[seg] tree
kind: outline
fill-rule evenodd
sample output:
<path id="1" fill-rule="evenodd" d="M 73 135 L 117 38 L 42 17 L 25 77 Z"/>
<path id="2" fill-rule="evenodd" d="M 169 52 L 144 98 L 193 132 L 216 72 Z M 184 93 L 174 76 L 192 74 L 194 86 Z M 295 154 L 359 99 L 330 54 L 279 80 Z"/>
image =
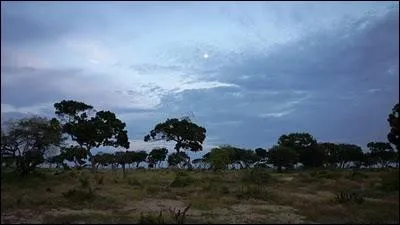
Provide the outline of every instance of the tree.
<path id="1" fill-rule="evenodd" d="M 35 116 L 33 117 L 27 118 L 15 121 L 10 121 L 8 125 L 8 129 L 2 133 L 1 147 L 2 157 L 6 155 L 12 159 L 15 162 L 16 170 L 20 175 L 27 175 L 33 171 L 37 166 L 45 161 L 44 156 L 45 152 L 54 146 L 61 146 L 64 140 L 62 137 L 61 129 L 57 120 L 49 120 L 45 118 Z"/>
<path id="2" fill-rule="evenodd" d="M 93 107 L 84 103 L 71 100 L 65 100 L 54 104 L 56 110 L 56 114 L 61 120 L 63 124 L 63 132 L 69 135 L 73 141 L 74 141 L 78 144 L 80 148 L 85 149 L 91 161 L 93 171 L 95 171 L 96 165 L 95 157 L 93 157 L 91 151 L 94 147 L 107 146 L 129 148 L 129 143 L 127 133 L 125 129 L 126 124 L 120 121 L 115 115 L 115 114 L 109 111 L 102 111 L 96 112 L 95 116 L 90 117 L 89 115 L 94 111 Z"/>
<path id="3" fill-rule="evenodd" d="M 196 152 L 202 150 L 202 144 L 205 139 L 206 135 L 206 128 L 201 127 L 187 119 L 180 120 L 175 118 L 173 119 L 168 119 L 164 122 L 156 125 L 153 130 L 151 130 L 149 134 L 144 137 L 144 141 L 147 142 L 151 140 L 155 140 L 176 141 L 175 150 L 179 153 L 180 149 L 188 150 Z"/>
<path id="4" fill-rule="evenodd" d="M 155 148 L 149 153 L 148 158 L 149 163 L 151 163 L 155 165 L 159 164 L 166 159 L 168 152 L 169 151 L 165 148 Z"/>
<path id="5" fill-rule="evenodd" d="M 389 163 L 393 162 L 396 158 L 396 154 L 390 143 L 380 142 L 369 142 L 367 145 L 371 152 L 371 155 L 375 160 L 377 162 L 383 167 L 388 167 Z"/>
<path id="6" fill-rule="evenodd" d="M 181 168 L 187 165 L 187 161 L 190 160 L 189 156 L 184 152 L 175 152 L 171 154 L 170 154 L 167 159 L 168 163 L 169 166 Z"/>
<path id="7" fill-rule="evenodd" d="M 66 160 L 70 162 L 74 162 L 75 163 L 75 167 L 81 167 L 85 164 L 85 160 L 87 157 L 87 153 L 86 149 L 76 146 L 71 145 L 70 147 L 63 147 L 61 153 L 61 157 Z"/>
<path id="8" fill-rule="evenodd" d="M 317 147 L 317 142 L 310 134 L 306 133 L 289 133 L 291 134 L 281 136 L 278 141 L 278 145 L 288 147 L 294 150 L 298 153 L 299 157 L 299 161 L 306 167 L 319 167 L 323 165 L 325 158 L 324 151 Z"/>
<path id="9" fill-rule="evenodd" d="M 388 139 L 390 143 L 391 143 L 396 146 L 397 151 L 400 151 L 400 122 L 399 118 L 400 114 L 400 106 L 398 102 L 393 108 L 391 113 L 389 114 L 388 119 L 387 119 L 391 128 L 389 133 L 387 136 Z"/>
<path id="10" fill-rule="evenodd" d="M 256 151 L 255 152 L 257 156 L 258 157 L 260 162 L 266 160 L 268 153 L 267 155 L 267 150 L 262 148 L 258 148 L 254 150 Z"/>
<path id="11" fill-rule="evenodd" d="M 228 148 L 212 148 L 210 152 L 210 160 L 209 158 L 212 168 L 213 166 L 214 171 L 218 170 L 227 169 L 228 165 L 230 164 L 232 160 L 230 158 L 230 153 Z"/>
<path id="12" fill-rule="evenodd" d="M 361 147 L 358 146 L 353 144 L 338 144 L 338 156 L 340 167 L 341 168 L 345 168 L 348 163 L 350 162 L 357 163 L 362 161 L 363 159 L 363 153 Z"/>
<path id="13" fill-rule="evenodd" d="M 133 152 L 132 153 L 133 160 L 132 161 L 136 163 L 136 168 L 138 168 L 140 163 L 143 162 L 145 162 L 148 156 L 148 153 L 146 151 L 142 150 L 143 151 Z"/>
<path id="14" fill-rule="evenodd" d="M 339 148 L 337 144 L 333 143 L 326 142 L 324 143 L 318 143 L 319 147 L 324 153 L 326 161 L 329 165 L 331 167 L 335 168 L 337 167 L 337 163 L 339 163 Z"/>
<path id="15" fill-rule="evenodd" d="M 125 166 L 128 162 L 128 156 L 127 152 L 119 151 L 120 152 L 116 152 L 115 155 L 116 162 L 122 166 L 123 171 L 123 175 L 124 179 L 126 177 L 126 173 Z"/>
<path id="16" fill-rule="evenodd" d="M 291 168 L 298 162 L 299 158 L 298 153 L 294 150 L 288 147 L 284 146 L 278 146 L 274 145 L 268 152 L 268 157 L 269 155 L 268 162 L 270 163 L 277 167 L 278 172 L 282 172 L 282 167 L 289 168 Z"/>

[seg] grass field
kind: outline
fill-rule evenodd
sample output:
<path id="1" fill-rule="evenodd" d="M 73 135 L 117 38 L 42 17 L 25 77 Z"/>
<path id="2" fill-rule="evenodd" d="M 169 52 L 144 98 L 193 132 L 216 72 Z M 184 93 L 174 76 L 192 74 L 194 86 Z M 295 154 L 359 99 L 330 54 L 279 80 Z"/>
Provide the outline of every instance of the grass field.
<path id="1" fill-rule="evenodd" d="M 53 169 L 40 169 L 31 176 L 23 179 L 17 178 L 11 173 L 2 170 L 1 187 L 1 223 L 8 223 L 168 223 L 372 223 L 399 223 L 399 170 L 373 171 L 313 171 L 278 174 L 256 170 L 235 170 L 216 172 L 207 171 L 151 170 L 128 170 L 126 178 L 123 178 L 121 171 L 101 170 L 94 174 L 86 170 L 73 170 L 65 171 Z M 182 211 L 189 206 L 185 215 Z"/>

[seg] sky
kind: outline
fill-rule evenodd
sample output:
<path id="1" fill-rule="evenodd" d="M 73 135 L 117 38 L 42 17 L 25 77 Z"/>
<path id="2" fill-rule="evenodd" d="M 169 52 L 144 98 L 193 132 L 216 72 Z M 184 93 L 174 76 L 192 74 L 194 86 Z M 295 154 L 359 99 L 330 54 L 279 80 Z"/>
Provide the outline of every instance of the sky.
<path id="1" fill-rule="evenodd" d="M 308 132 L 321 142 L 350 143 L 365 147 L 369 141 L 386 141 L 389 128 L 387 118 L 398 98 L 399 88 L 399 6 L 397 2 L 249 2 L 111 2 L 7 2 L 1 1 L 1 111 L 2 121 L 34 114 L 54 118 L 54 103 L 65 99 L 85 102 L 99 110 L 111 110 L 126 124 L 132 150 L 149 150 L 157 146 L 166 146 L 173 152 L 173 143 L 144 143 L 143 138 L 156 124 L 170 118 L 188 116 L 196 123 L 208 129 L 202 153 L 191 154 L 195 157 L 203 154 L 213 147 L 224 144 L 229 144 L 246 148 L 268 148 L 275 144 L 281 135 L 293 132 Z M 114 151 L 110 149 L 99 149 L 103 151 Z"/>

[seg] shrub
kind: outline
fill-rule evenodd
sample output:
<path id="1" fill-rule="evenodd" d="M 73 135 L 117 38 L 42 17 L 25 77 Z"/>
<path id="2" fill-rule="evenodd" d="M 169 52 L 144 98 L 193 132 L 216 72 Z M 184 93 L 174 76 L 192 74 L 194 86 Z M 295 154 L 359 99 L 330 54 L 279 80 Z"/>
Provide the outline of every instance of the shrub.
<path id="1" fill-rule="evenodd" d="M 153 214 L 149 214 L 145 215 L 142 213 L 140 214 L 140 218 L 138 222 L 138 224 L 166 224 L 164 218 L 162 214 L 162 210 L 161 210 L 158 216 L 154 216 Z"/>
<path id="2" fill-rule="evenodd" d="M 380 187 L 381 190 L 386 191 L 394 191 L 399 190 L 399 170 L 388 173 L 386 173 L 382 178 L 382 184 Z"/>
<path id="3" fill-rule="evenodd" d="M 143 188 L 143 185 L 135 178 L 131 178 L 128 180 L 128 184 L 133 186 L 137 186 L 141 188 Z"/>
<path id="4" fill-rule="evenodd" d="M 81 187 L 85 189 L 86 188 L 90 188 L 90 184 L 89 177 L 85 176 L 83 176 L 79 178 L 79 181 L 81 185 Z"/>
<path id="5" fill-rule="evenodd" d="M 100 176 L 96 175 L 95 178 L 95 179 L 97 183 L 97 184 L 102 185 L 104 184 L 104 176 Z"/>
<path id="6" fill-rule="evenodd" d="M 265 188 L 260 185 L 255 185 L 257 186 L 251 185 L 246 185 L 241 187 L 240 192 L 236 194 L 236 197 L 240 199 L 249 199 L 251 198 L 264 200 L 268 200 L 269 196 L 269 194 L 265 189 Z"/>
<path id="7" fill-rule="evenodd" d="M 242 176 L 242 182 L 248 183 L 252 183 L 259 184 L 259 185 L 267 183 L 271 181 L 271 174 L 264 169 L 260 168 L 254 168 L 244 172 Z"/>
<path id="8" fill-rule="evenodd" d="M 70 199 L 70 200 L 79 201 L 84 201 L 93 199 L 95 196 L 95 195 L 92 189 L 90 187 L 86 192 L 85 190 L 81 190 L 73 188 L 74 189 L 71 189 L 66 192 L 64 192 L 62 193 L 64 197 Z"/>
<path id="9" fill-rule="evenodd" d="M 190 185 L 194 183 L 195 181 L 195 179 L 194 179 L 187 174 L 188 173 L 182 172 L 178 172 L 175 178 L 170 185 L 172 187 L 185 187 Z"/>
<path id="10" fill-rule="evenodd" d="M 352 192 L 342 191 L 338 193 L 337 193 L 335 197 L 335 199 L 338 203 L 342 204 L 349 203 L 354 203 L 361 204 L 364 202 L 364 198 L 360 193 Z"/>
<path id="11" fill-rule="evenodd" d="M 176 211 L 176 209 L 169 209 L 173 218 L 174 218 L 176 224 L 184 224 L 184 222 L 186 218 L 186 213 L 189 209 L 191 206 L 191 204 L 189 204 L 183 211 L 180 210 Z"/>

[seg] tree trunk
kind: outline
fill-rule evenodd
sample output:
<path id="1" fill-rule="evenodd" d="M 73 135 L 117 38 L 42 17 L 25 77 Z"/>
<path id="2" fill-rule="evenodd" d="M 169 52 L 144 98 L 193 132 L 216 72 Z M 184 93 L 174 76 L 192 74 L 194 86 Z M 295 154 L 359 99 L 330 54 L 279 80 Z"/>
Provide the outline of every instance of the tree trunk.
<path id="1" fill-rule="evenodd" d="M 124 179 L 126 177 L 125 164 L 122 164 L 123 175 Z"/>
<path id="2" fill-rule="evenodd" d="M 136 168 L 138 168 L 140 163 L 141 162 L 136 162 Z"/>
<path id="3" fill-rule="evenodd" d="M 282 166 L 278 166 L 277 172 L 280 173 L 282 173 Z"/>

